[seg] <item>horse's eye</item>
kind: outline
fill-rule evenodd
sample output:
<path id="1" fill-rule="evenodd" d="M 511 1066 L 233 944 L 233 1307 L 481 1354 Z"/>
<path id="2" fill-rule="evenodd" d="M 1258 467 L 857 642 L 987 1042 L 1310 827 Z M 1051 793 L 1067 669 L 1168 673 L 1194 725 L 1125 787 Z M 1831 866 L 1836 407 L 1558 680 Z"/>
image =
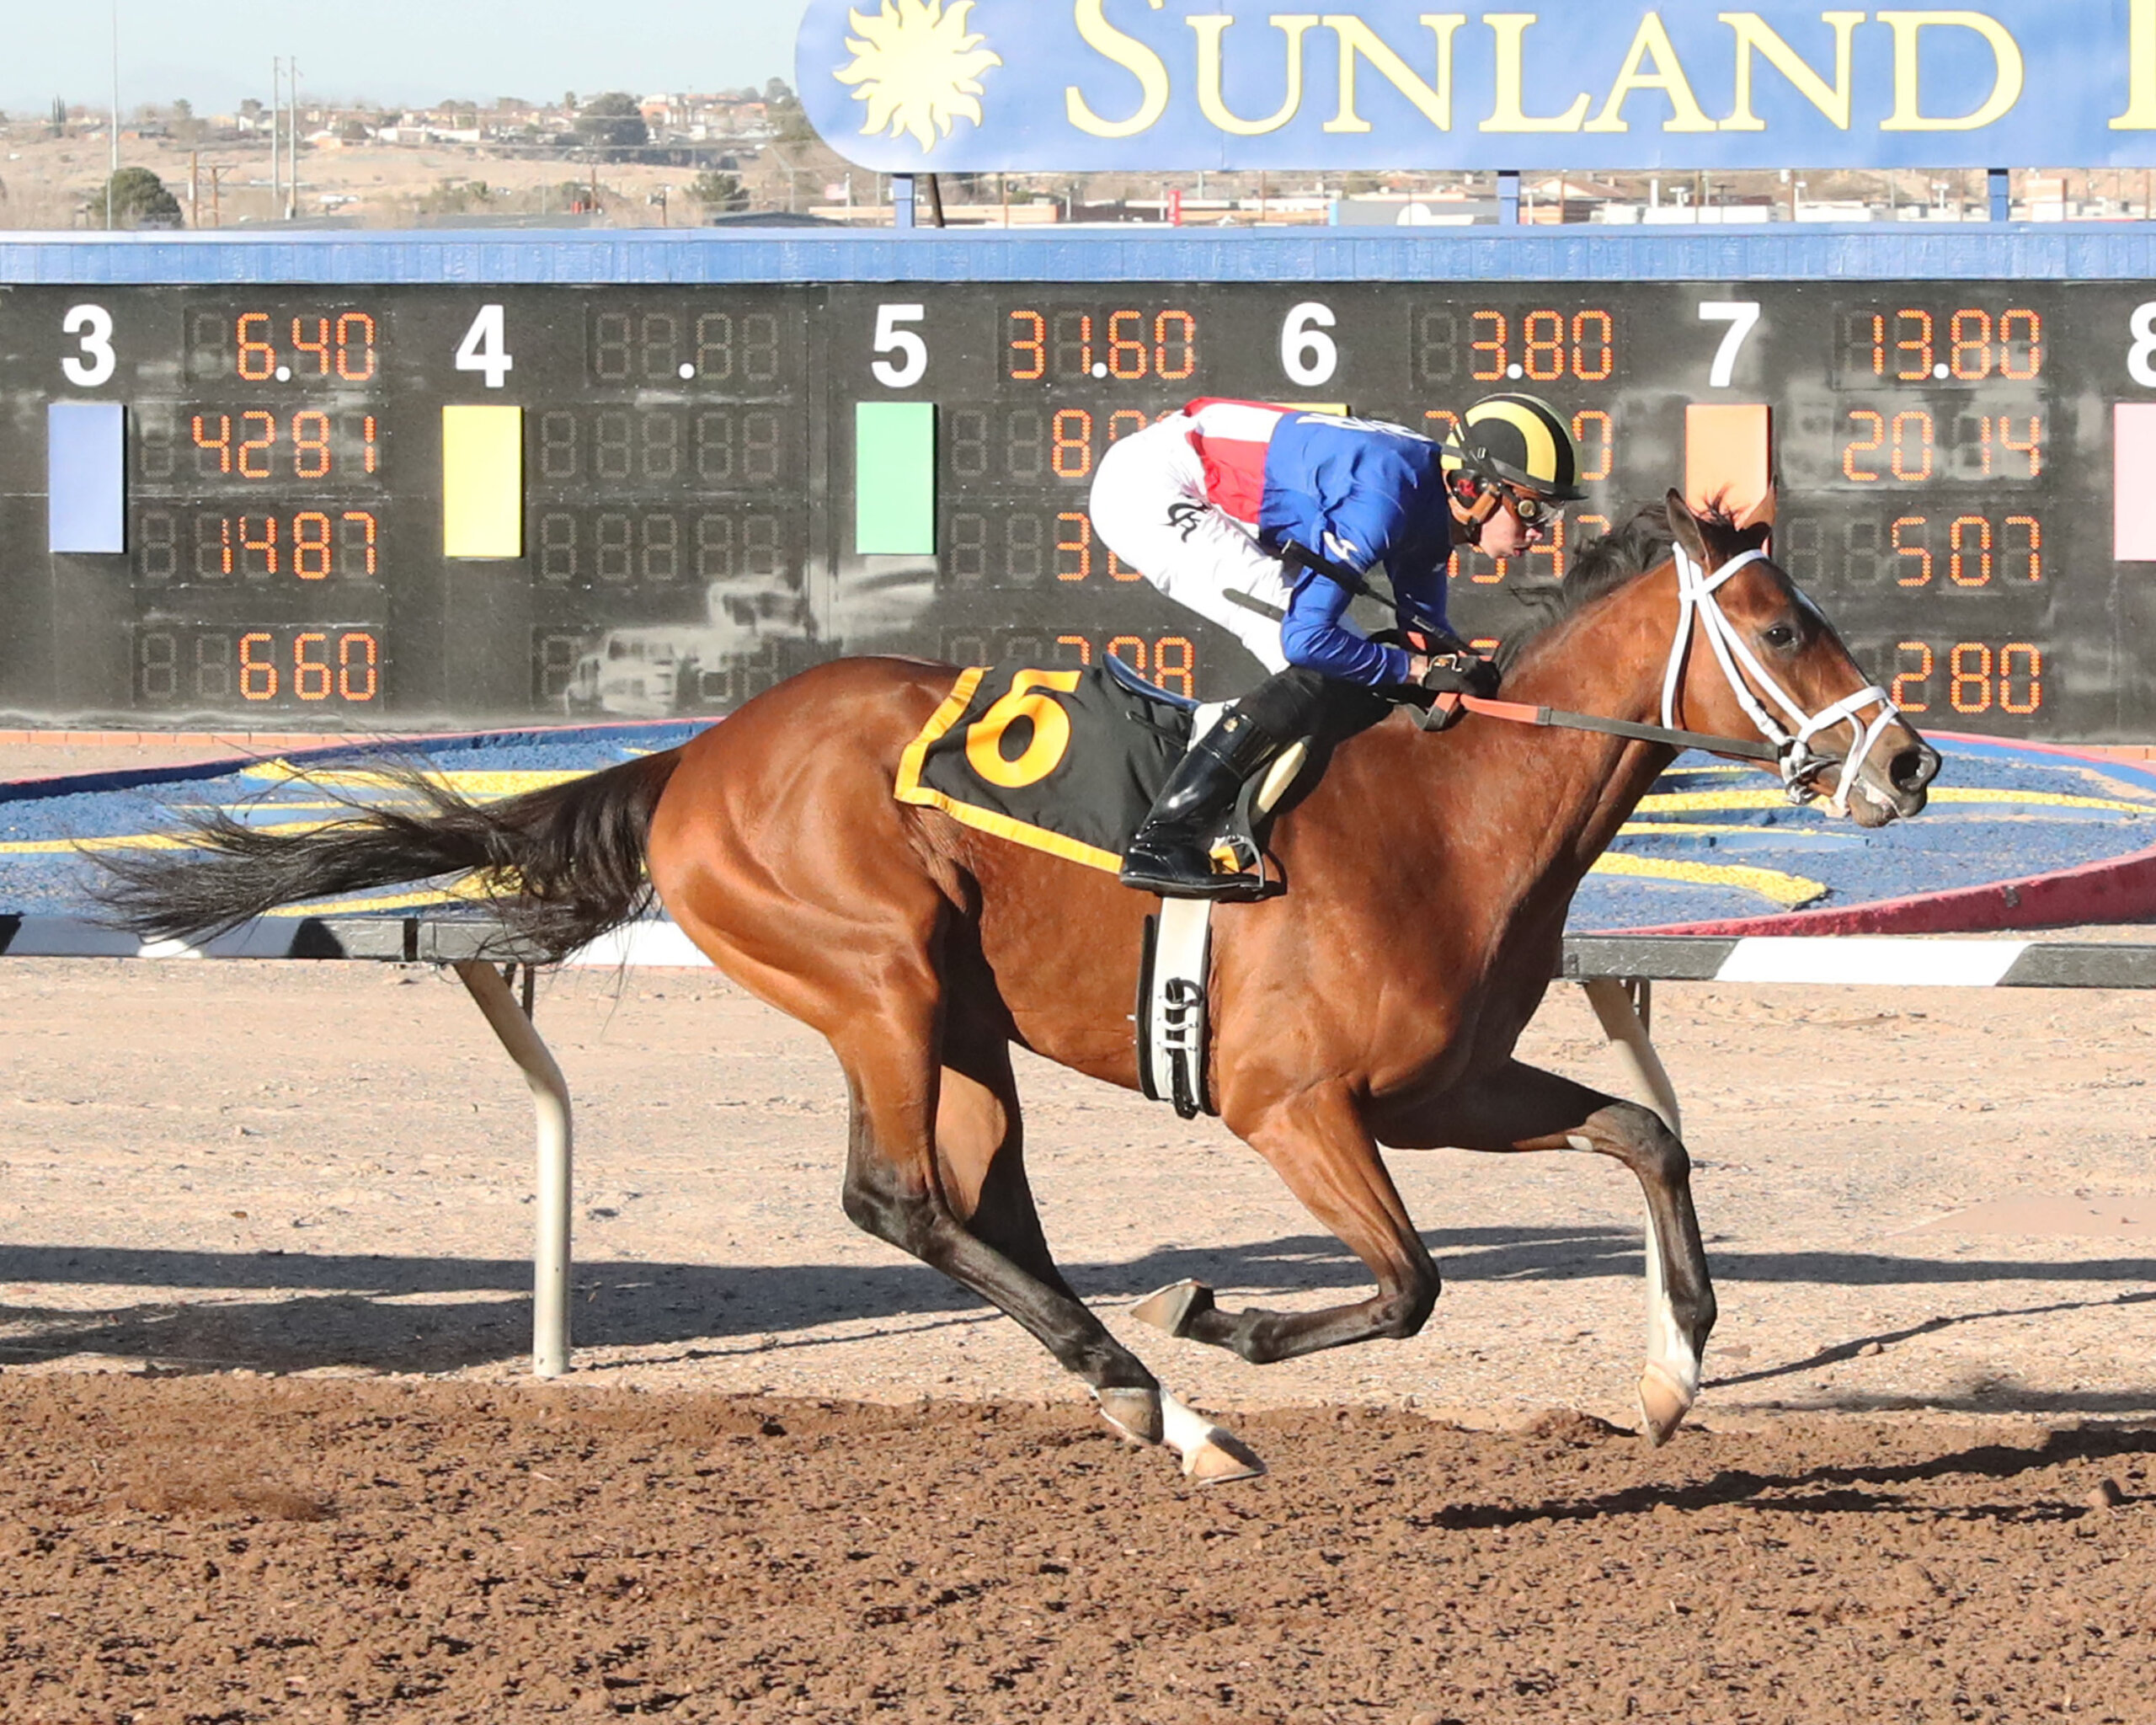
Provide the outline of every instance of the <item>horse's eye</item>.
<path id="1" fill-rule="evenodd" d="M 1768 645 L 1778 650 L 1785 650 L 1795 645 L 1797 639 L 1796 630 L 1790 624 L 1781 623 L 1772 626 L 1765 631 L 1763 638 Z"/>

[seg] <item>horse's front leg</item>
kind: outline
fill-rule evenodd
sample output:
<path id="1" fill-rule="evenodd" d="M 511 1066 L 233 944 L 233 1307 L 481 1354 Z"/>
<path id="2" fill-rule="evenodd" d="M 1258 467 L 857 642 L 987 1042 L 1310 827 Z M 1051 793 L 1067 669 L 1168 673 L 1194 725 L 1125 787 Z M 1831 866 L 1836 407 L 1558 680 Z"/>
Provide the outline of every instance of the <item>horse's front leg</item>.
<path id="1" fill-rule="evenodd" d="M 1353 1096 L 1343 1085 L 1306 1090 L 1270 1107 L 1251 1124 L 1235 1123 L 1248 1143 L 1261 1152 L 1306 1208 L 1359 1258 L 1378 1281 L 1377 1292 L 1362 1302 L 1291 1315 L 1253 1307 L 1230 1312 L 1217 1306 L 1212 1290 L 1195 1282 L 1173 1284 L 1142 1300 L 1132 1315 L 1173 1333 L 1227 1348 L 1254 1363 L 1264 1364 L 1379 1338 L 1404 1339 L 1420 1332 L 1441 1289 L 1438 1272 L 1413 1226 Z"/>
<path id="2" fill-rule="evenodd" d="M 1657 1445 L 1666 1441 L 1681 1423 L 1699 1393 L 1704 1348 L 1717 1311 L 1689 1183 L 1689 1160 L 1683 1144 L 1652 1110 L 1514 1061 L 1489 1077 L 1469 1081 L 1411 1117 L 1379 1121 L 1388 1143 L 1414 1147 L 1447 1146 L 1486 1151 L 1588 1151 L 1611 1156 L 1631 1169 L 1641 1184 L 1646 1204 L 1647 1338 L 1639 1397 L 1648 1436 Z"/>

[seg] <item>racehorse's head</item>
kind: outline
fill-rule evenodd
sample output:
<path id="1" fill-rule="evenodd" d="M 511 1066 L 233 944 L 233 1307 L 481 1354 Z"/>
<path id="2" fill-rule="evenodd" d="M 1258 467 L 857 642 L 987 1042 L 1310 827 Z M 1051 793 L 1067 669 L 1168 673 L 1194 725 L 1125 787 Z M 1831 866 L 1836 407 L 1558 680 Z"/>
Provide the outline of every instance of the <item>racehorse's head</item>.
<path id="1" fill-rule="evenodd" d="M 1781 751 L 1778 769 L 1794 801 L 1824 795 L 1829 812 L 1847 814 L 1868 829 L 1922 811 L 1941 760 L 1856 665 L 1833 628 L 1807 595 L 1766 556 L 1767 526 L 1738 527 L 1718 509 L 1696 515 L 1673 489 L 1666 499 L 1680 597 L 1680 615 L 1664 683 L 1663 724 L 1737 736 L 1761 735 Z"/>

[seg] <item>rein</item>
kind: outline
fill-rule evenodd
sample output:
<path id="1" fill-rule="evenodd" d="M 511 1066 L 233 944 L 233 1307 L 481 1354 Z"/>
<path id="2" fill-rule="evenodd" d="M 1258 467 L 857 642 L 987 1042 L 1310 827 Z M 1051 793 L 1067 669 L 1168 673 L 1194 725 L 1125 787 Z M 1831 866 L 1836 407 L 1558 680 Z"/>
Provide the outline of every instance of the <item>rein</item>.
<path id="1" fill-rule="evenodd" d="M 1844 697 L 1817 713 L 1806 713 L 1764 668 L 1714 597 L 1717 590 L 1744 567 L 1766 555 L 1756 548 L 1740 553 L 1709 574 L 1679 546 L 1673 547 L 1679 590 L 1679 614 L 1663 679 L 1660 726 L 1472 696 L 1440 695 L 1417 722 L 1426 729 L 1441 729 L 1460 708 L 1506 722 L 1599 733 L 1774 764 L 1791 803 L 1806 803 L 1820 794 L 1807 781 L 1822 766 L 1837 763 L 1812 749 L 1813 737 L 1843 724 L 1849 725 L 1855 740 L 1839 763 L 1844 770 L 1827 805 L 1836 814 L 1847 813 L 1846 798 L 1866 756 L 1883 731 L 1899 717 L 1899 710 L 1883 688 L 1872 685 Z M 1688 731 L 1673 725 L 1675 708 L 1695 618 L 1734 696 L 1765 741 Z M 1768 712 L 1738 669 L 1739 662 L 1796 726 L 1787 729 Z M 1857 715 L 1874 704 L 1880 713 L 1867 724 Z"/>
<path id="2" fill-rule="evenodd" d="M 1461 708 L 1502 721 L 1531 726 L 1588 731 L 1768 762 L 1779 761 L 1781 750 L 1768 743 L 1612 718 L 1473 696 L 1439 695 L 1427 713 L 1418 714 L 1418 723 L 1426 729 L 1443 729 L 1443 724 L 1431 722 L 1431 715 L 1445 715 Z"/>

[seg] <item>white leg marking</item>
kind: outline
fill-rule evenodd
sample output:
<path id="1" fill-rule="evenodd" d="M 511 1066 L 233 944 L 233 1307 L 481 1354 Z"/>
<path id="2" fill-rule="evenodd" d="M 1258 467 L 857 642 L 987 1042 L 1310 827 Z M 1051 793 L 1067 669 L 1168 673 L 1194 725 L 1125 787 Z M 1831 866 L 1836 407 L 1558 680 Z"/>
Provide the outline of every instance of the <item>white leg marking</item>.
<path id="1" fill-rule="evenodd" d="M 1214 1424 L 1163 1390 L 1161 1398 L 1165 1442 L 1181 1455 L 1185 1476 L 1205 1485 L 1262 1476 L 1267 1470 L 1256 1455 L 1224 1429 Z"/>
<path id="2" fill-rule="evenodd" d="M 1582 1152 L 1593 1152 L 1595 1147 L 1590 1140 L 1581 1135 L 1568 1135 L 1566 1142 L 1572 1150 Z"/>
<path id="3" fill-rule="evenodd" d="M 1668 1295 L 1658 1228 L 1650 1208 L 1646 1229 L 1647 1299 L 1647 1357 L 1639 1385 L 1640 1403 L 1649 1439 L 1657 1445 L 1669 1439 L 1696 1399 L 1700 1379 L 1700 1361 L 1678 1323 Z"/>

